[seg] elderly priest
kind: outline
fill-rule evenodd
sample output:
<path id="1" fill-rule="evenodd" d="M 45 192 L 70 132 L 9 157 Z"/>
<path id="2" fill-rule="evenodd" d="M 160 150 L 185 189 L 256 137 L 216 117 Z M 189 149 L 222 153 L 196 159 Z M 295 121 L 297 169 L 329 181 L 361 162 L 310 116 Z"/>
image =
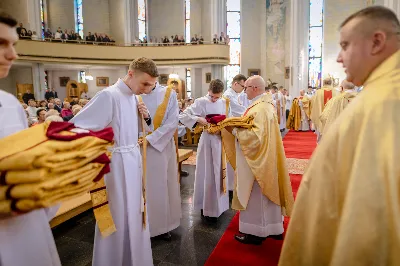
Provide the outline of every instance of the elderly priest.
<path id="1" fill-rule="evenodd" d="M 277 115 L 272 104 L 272 99 L 270 95 L 265 93 L 265 82 L 261 76 L 252 76 L 246 82 L 245 89 L 248 99 L 252 101 L 243 116 L 254 116 L 253 126 L 249 129 L 237 127 L 238 128 L 226 127 L 236 138 L 236 161 L 231 164 L 236 165 L 237 176 L 232 207 L 240 211 L 239 231 L 243 234 L 234 236 L 236 240 L 245 244 L 260 245 L 268 237 L 276 239 L 283 239 L 283 215 L 289 216 L 294 202 L 290 180 L 286 166 L 286 161 Z"/>

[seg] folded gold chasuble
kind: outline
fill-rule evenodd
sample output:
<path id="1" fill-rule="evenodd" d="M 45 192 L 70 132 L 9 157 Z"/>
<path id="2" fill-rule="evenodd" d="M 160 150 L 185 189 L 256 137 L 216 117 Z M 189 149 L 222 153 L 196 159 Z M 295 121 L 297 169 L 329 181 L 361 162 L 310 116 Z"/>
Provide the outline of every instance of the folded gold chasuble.
<path id="1" fill-rule="evenodd" d="M 293 204 L 293 197 L 291 185 L 286 163 L 286 159 L 280 132 L 277 115 L 272 104 L 272 99 L 267 93 L 250 105 L 243 117 L 253 117 L 251 128 L 245 128 L 237 127 L 236 136 L 248 164 L 264 195 L 270 200 L 281 207 L 282 214 L 286 216 L 290 216 Z M 232 202 L 232 208 L 239 210 L 245 210 L 251 191 L 244 197 L 238 196 L 238 188 L 239 190 L 242 182 L 254 182 L 254 180 L 249 180 L 245 177 L 237 176 L 235 182 L 234 198 Z M 227 151 L 235 151 L 235 141 L 225 141 L 224 145 L 230 147 Z M 234 163 L 232 167 L 238 167 Z M 232 154 L 227 157 L 233 157 Z"/>
<path id="2" fill-rule="evenodd" d="M 0 188 L 0 212 L 28 212 L 39 208 L 48 207 L 75 197 L 90 191 L 102 182 L 105 166 L 109 167 L 109 159 L 107 155 L 107 150 L 112 144 L 112 134 L 105 138 L 94 136 L 75 128 L 69 123 L 47 122 L 9 136 L 0 140 Z M 108 206 L 106 196 L 100 207 L 103 216 L 96 216 L 101 232 L 107 235 L 116 230 Z M 80 132 L 88 136 L 79 136 Z M 61 131 L 56 131 L 57 127 Z M 109 222 L 104 223 L 105 219 Z M 70 138 L 69 140 L 63 138 Z"/>
<path id="3" fill-rule="evenodd" d="M 308 168 L 303 176 L 281 254 L 279 265 L 325 265 L 338 266 L 349 265 L 353 266 L 378 265 L 400 265 L 400 130 L 400 52 L 398 51 L 386 60 L 372 72 L 364 84 L 364 88 L 332 124 L 313 154 Z"/>

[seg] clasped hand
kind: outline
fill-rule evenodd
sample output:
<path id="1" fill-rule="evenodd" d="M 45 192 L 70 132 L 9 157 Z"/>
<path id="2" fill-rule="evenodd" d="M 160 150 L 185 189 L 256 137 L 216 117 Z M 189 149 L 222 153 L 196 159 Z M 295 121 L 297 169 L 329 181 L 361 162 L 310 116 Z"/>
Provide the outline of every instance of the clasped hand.
<path id="1" fill-rule="evenodd" d="M 142 117 L 146 119 L 150 117 L 149 112 L 146 106 L 143 102 L 139 102 L 138 107 L 139 113 L 144 116 Z"/>

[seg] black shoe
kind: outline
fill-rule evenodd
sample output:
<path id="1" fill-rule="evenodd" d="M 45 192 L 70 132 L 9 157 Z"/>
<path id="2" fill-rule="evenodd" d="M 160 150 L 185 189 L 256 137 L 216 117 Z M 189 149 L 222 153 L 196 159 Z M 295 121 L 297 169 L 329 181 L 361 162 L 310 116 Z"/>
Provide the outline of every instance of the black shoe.
<path id="1" fill-rule="evenodd" d="M 180 174 L 181 177 L 186 177 L 190 174 L 186 171 L 181 171 Z"/>
<path id="2" fill-rule="evenodd" d="M 171 232 L 167 232 L 167 233 L 160 235 L 160 238 L 166 241 L 171 241 L 172 237 L 170 233 Z"/>
<path id="3" fill-rule="evenodd" d="M 266 238 L 271 238 L 275 240 L 283 240 L 284 239 L 283 234 L 279 234 L 281 235 L 270 235 Z"/>
<path id="4" fill-rule="evenodd" d="M 243 234 L 245 235 L 235 235 L 235 239 L 240 242 L 244 244 L 258 245 L 262 245 L 264 238 L 259 237 L 248 234 Z"/>

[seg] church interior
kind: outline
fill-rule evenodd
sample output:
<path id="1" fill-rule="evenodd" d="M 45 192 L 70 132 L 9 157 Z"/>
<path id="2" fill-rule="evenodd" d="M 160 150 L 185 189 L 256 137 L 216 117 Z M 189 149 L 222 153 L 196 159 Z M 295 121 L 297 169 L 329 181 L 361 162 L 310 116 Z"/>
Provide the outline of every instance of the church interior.
<path id="1" fill-rule="evenodd" d="M 369 7 L 382 6 L 400 13 L 400 1 L 372 0 L 1 0 L 0 9 L 16 19 L 19 39 L 15 47 L 18 57 L 13 64 L 7 77 L 0 79 L 0 89 L 15 96 L 26 111 L 29 127 L 33 128 L 48 120 L 70 122 L 79 121 L 80 112 L 84 112 L 111 86 L 116 86 L 131 70 L 130 63 L 137 58 L 149 58 L 157 65 L 158 74 L 156 87 L 170 88 L 179 105 L 179 124 L 173 153 L 166 156 L 175 160 L 178 174 L 178 206 L 168 197 L 159 200 L 165 208 L 178 208 L 180 215 L 177 224 L 158 234 L 151 233 L 151 219 L 146 224 L 150 227 L 151 261 L 143 264 L 135 260 L 136 254 L 131 254 L 131 262 L 123 261 L 121 265 L 279 265 L 327 265 L 315 263 L 283 264 L 279 261 L 291 219 L 278 209 L 280 226 L 284 232 L 238 237 L 245 223 L 238 215 L 247 207 L 233 208 L 234 202 L 242 197 L 235 189 L 241 172 L 227 169 L 226 163 L 231 164 L 230 156 L 207 154 L 218 146 L 223 155 L 227 151 L 224 140 L 222 147 L 212 143 L 209 151 L 201 145 L 214 141 L 213 136 L 208 139 L 207 127 L 202 128 L 200 120 L 190 123 L 197 110 L 202 110 L 201 99 L 222 99 L 222 91 L 214 91 L 216 81 L 222 81 L 224 97 L 227 91 L 244 90 L 264 84 L 265 94 L 272 98 L 280 132 L 274 152 L 286 159 L 285 169 L 276 176 L 286 175 L 291 185 L 290 197 L 295 198 L 314 151 L 332 123 L 329 117 L 318 119 L 330 99 L 348 90 L 361 92 L 363 85 L 346 83 L 346 73 L 337 56 L 341 50 L 340 35 L 343 21 L 354 13 Z M 69 266 L 108 265 L 93 259 L 102 252 L 106 256 L 107 250 L 97 250 L 97 216 L 95 203 L 88 190 L 59 203 L 49 223 L 61 265 Z M 226 196 L 226 208 L 216 215 L 207 215 L 206 207 L 197 208 L 198 180 L 203 173 L 205 180 L 210 176 L 195 168 L 208 163 L 200 157 L 205 153 L 212 157 L 210 165 L 219 160 L 222 174 L 221 182 L 232 182 L 233 190 L 226 185 L 217 193 Z M 264 227 L 255 224 L 251 230 L 266 232 L 279 226 L 265 218 L 272 212 L 272 196 L 265 201 L 261 200 L 260 212 L 265 212 L 262 223 L 270 223 Z M 316 114 L 317 96 L 326 86 L 320 112 Z M 147 195 L 144 205 L 149 215 L 154 196 Z M 159 166 L 162 173 L 162 162 L 147 165 L 147 174 Z M 250 193 L 267 190 L 262 184 L 249 189 Z M 160 182 L 156 189 L 169 190 L 169 178 L 166 183 Z M 131 240 L 141 245 L 141 236 L 131 234 Z M 150 161 L 156 148 L 148 149 L 146 161 Z M 162 216 L 160 211 L 159 219 L 168 221 L 173 218 Z M 111 253 L 122 254 L 117 246 Z M 0 243 L 0 265 L 2 265 L 2 247 Z M 221 130 L 218 143 L 225 138 Z M 111 161 L 120 155 L 113 152 Z M 249 196 L 249 212 L 253 198 Z M 235 163 L 240 166 L 240 160 L 236 156 Z M 388 263 L 368 265 L 396 265 Z M 241 73 L 246 79 L 237 79 Z M 257 83 L 260 76 L 264 83 Z M 205 191 L 204 200 L 210 195 Z M 157 119 L 150 115 L 152 123 Z M 149 175 L 146 181 L 152 184 Z M 2 157 L 0 151 L 0 173 Z M 154 192 L 147 188 L 147 193 Z"/>

